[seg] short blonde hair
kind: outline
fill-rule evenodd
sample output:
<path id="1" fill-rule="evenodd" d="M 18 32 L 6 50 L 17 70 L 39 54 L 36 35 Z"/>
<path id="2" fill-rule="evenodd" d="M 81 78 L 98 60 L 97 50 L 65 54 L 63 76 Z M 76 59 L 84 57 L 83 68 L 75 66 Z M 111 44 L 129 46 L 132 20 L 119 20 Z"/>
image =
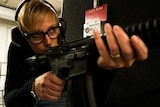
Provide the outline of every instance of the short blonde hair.
<path id="1" fill-rule="evenodd" d="M 36 29 L 37 26 L 42 23 L 43 18 L 46 14 L 50 16 L 48 17 L 54 18 L 52 19 L 56 19 L 57 23 L 59 21 L 58 18 L 57 14 L 55 12 L 52 8 L 53 7 L 51 7 L 47 5 L 43 2 L 39 0 L 29 0 L 31 1 L 27 1 L 20 10 L 18 14 L 17 23 L 19 28 L 22 34 L 22 32 L 28 33 L 32 32 L 32 30 Z"/>

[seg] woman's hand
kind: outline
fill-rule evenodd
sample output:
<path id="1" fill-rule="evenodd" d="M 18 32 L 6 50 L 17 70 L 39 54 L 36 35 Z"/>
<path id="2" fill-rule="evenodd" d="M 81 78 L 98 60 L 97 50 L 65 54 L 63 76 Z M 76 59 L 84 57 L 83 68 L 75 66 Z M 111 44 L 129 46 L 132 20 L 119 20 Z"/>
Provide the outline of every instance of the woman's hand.
<path id="1" fill-rule="evenodd" d="M 105 69 L 112 69 L 126 67 L 131 67 L 133 64 L 135 60 L 143 60 L 147 59 L 148 55 L 148 50 L 146 46 L 142 40 L 137 36 L 136 35 L 132 35 L 131 38 L 126 34 L 120 26 L 116 25 L 113 26 L 113 27 L 108 23 L 106 23 L 104 27 L 104 29 L 106 36 L 106 40 L 108 44 L 108 49 L 106 46 L 104 43 L 104 42 L 100 36 L 99 32 L 96 30 L 94 30 L 94 37 L 96 45 L 100 54 L 99 59 L 98 57 L 97 63 L 99 66 Z"/>
<path id="2" fill-rule="evenodd" d="M 65 81 L 57 77 L 57 76 L 50 72 L 47 72 L 43 74 L 36 78 L 34 83 L 33 84 L 33 90 L 36 94 L 38 98 L 46 100 L 55 101 L 57 101 L 61 96 L 61 94 L 64 88 L 65 82 Z"/>

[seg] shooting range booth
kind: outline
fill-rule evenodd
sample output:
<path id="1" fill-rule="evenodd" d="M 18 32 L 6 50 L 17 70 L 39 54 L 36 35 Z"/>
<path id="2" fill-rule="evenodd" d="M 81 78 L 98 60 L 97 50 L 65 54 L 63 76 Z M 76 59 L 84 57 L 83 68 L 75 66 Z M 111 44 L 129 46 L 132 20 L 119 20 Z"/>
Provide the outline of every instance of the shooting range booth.
<path id="1" fill-rule="evenodd" d="M 103 70 L 97 67 L 93 66 L 92 70 L 96 73 L 93 76 L 93 84 L 95 99 L 97 107 L 154 107 L 159 107 L 160 103 L 159 98 L 160 100 L 160 47 L 158 46 L 148 47 L 149 51 L 148 52 L 149 56 L 147 60 L 143 61 L 136 61 L 131 68 L 124 68 L 113 70 Z M 107 3 L 107 21 L 113 25 L 117 24 L 123 27 L 129 26 L 138 23 L 144 22 L 149 20 L 153 20 L 156 18 L 160 17 L 160 12 L 159 0 L 102 0 L 98 0 L 98 5 L 101 5 Z M 89 9 L 93 8 L 93 0 L 64 0 L 63 9 L 63 17 L 66 22 L 66 32 L 65 36 L 67 41 L 73 40 L 77 40 L 82 37 L 83 33 L 83 25 L 85 22 L 85 11 Z M 149 39 L 154 43 L 154 35 L 151 34 Z M 85 107 L 82 104 L 81 107 Z M 158 41 L 160 42 L 160 38 Z"/>

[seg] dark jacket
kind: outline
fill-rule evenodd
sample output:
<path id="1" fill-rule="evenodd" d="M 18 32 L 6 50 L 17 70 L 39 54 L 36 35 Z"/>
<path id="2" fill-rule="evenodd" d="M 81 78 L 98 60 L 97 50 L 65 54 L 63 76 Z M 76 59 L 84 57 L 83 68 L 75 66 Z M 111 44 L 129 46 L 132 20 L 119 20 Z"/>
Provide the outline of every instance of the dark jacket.
<path id="1" fill-rule="evenodd" d="M 44 66 L 40 68 L 38 69 L 40 70 L 30 70 L 30 64 L 26 63 L 25 59 L 34 55 L 36 55 L 35 54 L 30 47 L 27 42 L 24 38 L 20 33 L 17 27 L 12 29 L 12 41 L 10 44 L 8 52 L 8 61 L 6 81 L 5 88 L 5 96 L 4 96 L 6 107 L 33 107 L 35 100 L 30 93 L 32 89 L 32 84 L 34 80 L 35 76 L 36 77 L 45 71 L 47 71 L 48 70 L 44 70 Z"/>

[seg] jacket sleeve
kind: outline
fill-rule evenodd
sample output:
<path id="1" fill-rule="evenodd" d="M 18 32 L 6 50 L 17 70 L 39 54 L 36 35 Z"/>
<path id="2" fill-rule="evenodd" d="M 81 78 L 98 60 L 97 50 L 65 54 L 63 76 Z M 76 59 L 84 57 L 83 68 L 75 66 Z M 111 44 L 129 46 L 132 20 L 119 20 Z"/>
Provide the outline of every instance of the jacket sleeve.
<path id="1" fill-rule="evenodd" d="M 6 107 L 33 107 L 35 100 L 30 93 L 30 92 L 32 88 L 32 84 L 34 80 L 34 78 L 27 80 L 26 79 L 28 75 L 26 75 L 25 64 L 26 51 L 25 48 L 19 47 L 18 47 L 12 43 L 11 42 L 8 52 L 7 73 L 6 77 L 5 90 L 5 94 L 4 96 Z"/>

